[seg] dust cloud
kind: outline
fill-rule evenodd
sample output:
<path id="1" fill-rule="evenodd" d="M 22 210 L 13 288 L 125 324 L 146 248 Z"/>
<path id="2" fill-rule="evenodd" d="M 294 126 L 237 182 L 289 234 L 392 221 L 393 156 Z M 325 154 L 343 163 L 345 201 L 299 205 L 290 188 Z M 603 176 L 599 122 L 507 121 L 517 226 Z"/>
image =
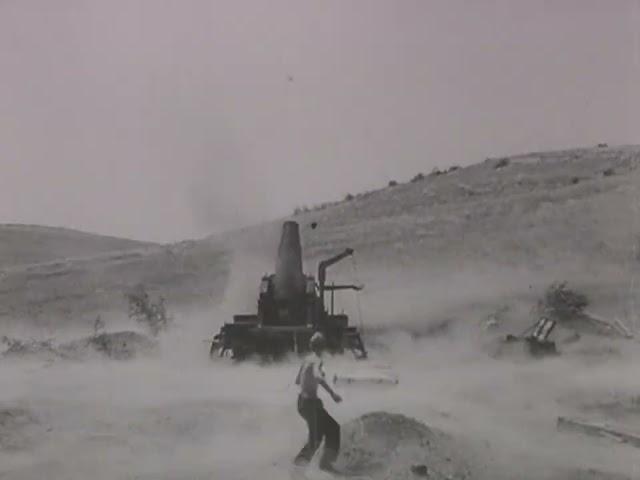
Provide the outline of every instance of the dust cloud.
<path id="1" fill-rule="evenodd" d="M 209 359 L 207 340 L 232 313 L 253 313 L 260 272 L 273 270 L 270 256 L 240 254 L 234 256 L 232 274 L 223 301 L 209 310 L 176 312 L 174 326 L 160 337 L 156 353 L 126 361 L 93 358 L 84 362 L 13 359 L 0 363 L 4 387 L 0 392 L 0 477 L 15 479 L 47 478 L 144 479 L 287 479 L 290 461 L 305 441 L 305 427 L 295 410 L 295 359 L 268 365 L 251 362 L 237 365 Z M 469 459 L 473 478 L 570 478 L 558 472 L 595 468 L 636 478 L 633 448 L 556 432 L 556 416 L 580 412 L 586 397 L 597 394 L 606 399 L 614 392 L 625 397 L 640 391 L 640 381 L 633 367 L 638 356 L 628 344 L 616 345 L 620 355 L 587 362 L 579 353 L 536 361 L 491 357 L 485 346 L 495 339 L 480 326 L 483 317 L 507 303 L 513 316 L 525 315 L 537 292 L 531 277 L 521 274 L 459 274 L 428 281 L 418 275 L 385 274 L 373 269 L 363 270 L 362 279 L 371 286 L 360 300 L 370 358 L 364 365 L 345 357 L 327 360 L 328 375 L 361 368 L 388 368 L 400 377 L 399 385 L 345 386 L 340 389 L 345 401 L 337 405 L 326 399 L 327 406 L 342 425 L 372 410 L 405 414 L 453 436 L 459 443 L 459 455 Z M 344 304 L 346 312 L 357 315 L 348 299 Z"/>

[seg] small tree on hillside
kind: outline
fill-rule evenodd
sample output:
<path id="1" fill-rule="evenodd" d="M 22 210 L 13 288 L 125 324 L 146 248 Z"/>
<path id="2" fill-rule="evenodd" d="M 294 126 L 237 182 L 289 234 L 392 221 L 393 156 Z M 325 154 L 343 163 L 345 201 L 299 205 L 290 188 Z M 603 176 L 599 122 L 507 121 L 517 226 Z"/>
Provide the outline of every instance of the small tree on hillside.
<path id="1" fill-rule="evenodd" d="M 168 314 L 166 310 L 164 298 L 160 297 L 155 303 L 151 300 L 148 293 L 143 285 L 139 285 L 131 292 L 126 294 L 129 304 L 129 317 L 137 322 L 146 326 L 155 337 L 162 331 L 166 329 L 172 319 Z"/>
<path id="2" fill-rule="evenodd" d="M 510 164 L 510 162 L 509 158 L 503 157 L 505 158 L 498 159 L 495 165 L 494 166 L 495 169 L 500 169 L 506 167 Z"/>
<path id="3" fill-rule="evenodd" d="M 98 315 L 95 320 L 94 322 L 93 331 L 94 336 L 98 336 L 99 334 L 103 333 L 105 328 L 105 324 L 103 320 L 102 319 L 101 315 Z"/>

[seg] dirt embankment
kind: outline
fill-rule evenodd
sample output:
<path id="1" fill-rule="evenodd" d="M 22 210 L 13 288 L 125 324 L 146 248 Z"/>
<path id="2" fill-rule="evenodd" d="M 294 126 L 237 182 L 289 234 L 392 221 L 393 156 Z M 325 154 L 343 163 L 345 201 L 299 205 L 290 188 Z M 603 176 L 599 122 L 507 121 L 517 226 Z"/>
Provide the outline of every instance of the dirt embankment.
<path id="1" fill-rule="evenodd" d="M 341 469 L 350 475 L 378 480 L 415 480 L 420 479 L 445 480 L 535 480 L 633 480 L 628 476 L 602 470 L 540 464 L 536 466 L 532 463 L 523 465 L 516 460 L 509 462 L 506 458 L 496 462 L 492 452 L 487 447 L 428 426 L 412 418 L 379 410 L 362 416 L 344 425 L 342 435 L 342 452 L 338 462 Z"/>
<path id="2" fill-rule="evenodd" d="M 156 341 L 140 333 L 131 331 L 121 331 L 119 332 L 103 333 L 59 344 L 51 340 L 22 340 L 14 338 L 2 337 L 2 343 L 3 349 L 0 353 L 4 358 L 36 358 L 44 360 L 64 359 L 75 360 L 83 360 L 92 355 L 99 355 L 109 358 L 119 360 L 131 359 L 138 355 L 150 353 L 156 347 Z"/>
<path id="3" fill-rule="evenodd" d="M 339 461 L 341 468 L 350 473 L 369 476 L 375 479 L 390 478 L 397 479 L 422 478 L 435 479 L 446 478 L 460 480 L 474 478 L 470 470 L 458 449 L 452 437 L 406 416 L 384 412 L 373 412 L 360 417 L 344 426 L 343 431 L 343 452 Z"/>

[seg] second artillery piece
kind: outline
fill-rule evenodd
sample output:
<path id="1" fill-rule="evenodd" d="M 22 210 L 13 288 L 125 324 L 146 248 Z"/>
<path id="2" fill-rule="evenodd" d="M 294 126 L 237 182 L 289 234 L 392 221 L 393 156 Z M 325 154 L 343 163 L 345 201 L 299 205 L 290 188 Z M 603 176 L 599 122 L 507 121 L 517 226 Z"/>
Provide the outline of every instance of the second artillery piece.
<path id="1" fill-rule="evenodd" d="M 326 285 L 326 269 L 332 265 L 353 254 L 353 249 L 349 248 L 338 254 L 319 263 L 318 267 L 317 280 L 311 275 L 304 275 L 302 265 L 302 252 L 298 222 L 288 221 L 283 224 L 277 256 L 275 273 L 262 277 L 256 314 L 244 314 L 234 315 L 233 322 L 224 324 L 212 341 L 210 353 L 211 357 L 230 355 L 235 359 L 243 359 L 253 355 L 277 359 L 290 352 L 303 353 L 308 350 L 308 342 L 313 332 L 320 331 L 325 335 L 328 350 L 333 353 L 342 353 L 346 350 L 352 351 L 357 358 L 366 358 L 367 354 L 360 333 L 356 327 L 350 326 L 348 316 L 342 313 L 336 314 L 334 310 L 334 291 L 351 289 L 360 291 L 361 285 Z M 330 310 L 325 307 L 325 295 L 330 292 Z"/>

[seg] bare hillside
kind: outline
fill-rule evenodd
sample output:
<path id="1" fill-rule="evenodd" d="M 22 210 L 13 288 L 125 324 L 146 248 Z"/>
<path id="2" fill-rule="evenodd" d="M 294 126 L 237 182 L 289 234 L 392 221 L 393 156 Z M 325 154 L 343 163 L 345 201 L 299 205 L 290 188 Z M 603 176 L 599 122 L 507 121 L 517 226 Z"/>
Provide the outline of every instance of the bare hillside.
<path id="1" fill-rule="evenodd" d="M 125 250 L 147 246 L 152 244 L 127 239 L 91 234 L 63 228 L 15 224 L 0 225 L 0 268 L 44 262 L 71 257 L 78 257 L 89 256 L 112 251 Z"/>
<path id="2" fill-rule="evenodd" d="M 293 216 L 301 224 L 307 269 L 315 268 L 315 261 L 347 246 L 354 247 L 364 280 L 374 284 L 391 282 L 379 273 L 412 266 L 434 278 L 465 272 L 508 269 L 539 273 L 552 278 L 558 271 L 581 278 L 586 282 L 622 285 L 634 274 L 638 236 L 639 174 L 640 147 L 582 149 L 521 155 L 508 158 L 492 158 L 471 166 L 417 178 L 412 181 L 366 193 Z M 139 282 L 149 286 L 153 293 L 164 295 L 175 309 L 182 305 L 209 307 L 226 293 L 233 296 L 241 289 L 245 308 L 251 310 L 260 275 L 272 269 L 281 224 L 277 221 L 198 241 L 190 241 L 168 246 L 150 246 L 132 251 L 5 268 L 0 281 L 0 319 L 17 321 L 34 320 L 38 323 L 60 325 L 59 320 L 91 319 L 105 311 L 125 312 L 123 291 Z M 44 258 L 55 256 L 81 257 L 90 248 L 81 235 L 69 234 L 66 244 L 62 235 L 40 255 Z M 104 239 L 104 248 L 123 244 L 115 240 Z M 334 269 L 337 274 L 348 272 L 348 264 Z M 313 231 L 309 226 L 313 221 L 319 224 Z M 18 252 L 12 262 L 19 263 Z"/>
<path id="3" fill-rule="evenodd" d="M 0 274 L 0 319 L 6 324 L 27 324 L 54 329 L 74 325 L 91 325 L 97 314 L 106 315 L 105 319 L 125 319 L 127 312 L 127 303 L 125 294 L 141 283 L 154 295 L 163 295 L 170 305 L 211 303 L 223 290 L 226 279 L 227 251 L 208 243 L 185 242 L 170 246 L 156 246 L 112 252 L 88 257 L 77 257 L 4 269 Z"/>
<path id="4" fill-rule="evenodd" d="M 621 319 L 630 329 L 638 311 L 626 310 L 636 275 L 638 148 L 600 148 L 492 159 L 483 163 L 383 189 L 295 216 L 301 225 L 308 273 L 316 261 L 348 245 L 356 248 L 356 264 L 346 261 L 332 268 L 331 279 L 359 275 L 366 286 L 361 298 L 370 368 L 387 366 L 401 378 L 398 385 L 339 385 L 346 401 L 329 407 L 344 428 L 338 467 L 367 478 L 536 479 L 636 479 L 637 448 L 614 438 L 558 429 L 560 417 L 635 433 L 640 432 L 636 340 L 585 331 L 579 324 L 563 322 L 555 330 L 560 355 L 534 361 L 523 349 L 493 349 L 506 334 L 522 332 L 533 320 L 530 310 L 551 280 L 567 280 L 589 299 L 589 308 L 608 320 Z M 1 373 L 13 383 L 0 397 L 0 473 L 12 478 L 172 478 L 287 478 L 291 459 L 306 437 L 303 421 L 295 415 L 293 379 L 298 366 L 290 362 L 272 365 L 211 363 L 205 338 L 233 313 L 254 310 L 259 277 L 272 269 L 281 226 L 277 221 L 206 239 L 5 268 L 0 281 L 0 321 L 45 328 L 48 337 L 31 340 L 34 329 L 25 328 L 26 336 L 7 335 Z M 142 282 L 153 295 L 165 295 L 169 311 L 177 316 L 175 326 L 156 339 L 148 353 L 138 352 L 149 343 L 132 331 L 118 332 L 112 323 L 126 317 L 125 291 Z M 347 358 L 330 358 L 329 377 L 358 367 Z M 107 335 L 89 334 L 97 313 L 105 320 Z M 69 325 L 81 325 L 85 333 L 64 340 Z M 346 305 L 354 324 L 361 309 Z M 131 361 L 106 360 L 131 353 Z"/>
<path id="5" fill-rule="evenodd" d="M 314 235 L 306 235 L 309 256 L 324 255 L 328 248 L 351 245 L 373 262 L 399 261 L 402 265 L 413 265 L 417 262 L 432 265 L 462 265 L 466 262 L 535 267 L 544 267 L 559 261 L 566 263 L 602 262 L 619 264 L 628 262 L 634 236 L 639 231 L 634 222 L 640 222 L 634 209 L 640 200 L 640 185 L 636 169 L 640 161 L 640 147 L 581 149 L 490 159 L 478 164 L 444 173 L 427 175 L 422 179 L 355 196 L 350 200 L 298 216 L 301 222 L 317 221 L 321 226 Z"/>

